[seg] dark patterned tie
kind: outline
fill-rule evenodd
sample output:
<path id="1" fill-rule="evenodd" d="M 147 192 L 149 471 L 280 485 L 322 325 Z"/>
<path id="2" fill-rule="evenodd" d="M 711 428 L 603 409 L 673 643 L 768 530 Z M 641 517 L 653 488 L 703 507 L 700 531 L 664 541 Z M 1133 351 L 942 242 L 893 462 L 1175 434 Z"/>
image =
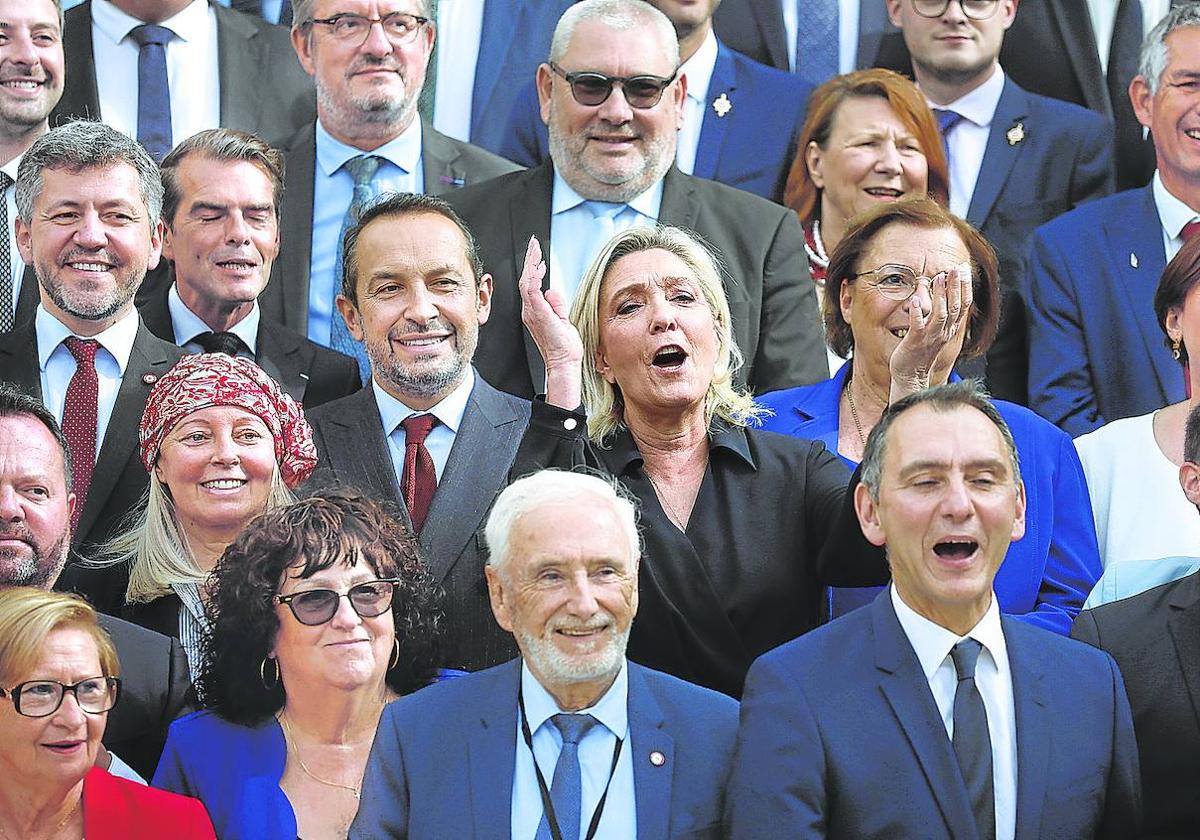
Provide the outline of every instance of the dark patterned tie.
<path id="1" fill-rule="evenodd" d="M 6 173 L 0 172 L 0 333 L 11 330 L 15 317 L 14 277 L 12 273 L 11 256 L 9 241 L 9 223 L 7 208 L 6 191 L 14 183 Z"/>
<path id="2" fill-rule="evenodd" d="M 794 63 L 795 72 L 814 86 L 818 86 L 839 73 L 840 68 L 839 55 L 840 33 L 839 15 L 840 11 L 839 0 L 797 0 L 799 18 Z"/>
<path id="3" fill-rule="evenodd" d="M 991 745 L 986 710 L 975 680 L 976 663 L 982 648 L 981 642 L 968 638 L 957 643 L 951 652 L 958 679 L 953 706 L 953 747 L 960 766 L 981 840 L 993 840 L 995 836 L 995 812 Z"/>
<path id="4" fill-rule="evenodd" d="M 342 288 L 343 260 L 342 244 L 347 230 L 357 219 L 362 210 L 375 196 L 373 180 L 384 158 L 373 155 L 359 155 L 348 160 L 343 166 L 353 178 L 353 192 L 351 202 L 347 209 L 338 238 L 334 276 L 331 321 L 330 347 L 335 350 L 358 360 L 360 372 L 364 386 L 370 377 L 371 366 L 363 344 L 352 337 L 337 308 L 336 299 Z"/>
<path id="5" fill-rule="evenodd" d="M 404 462 L 401 485 L 402 494 L 412 522 L 414 533 L 420 534 L 431 504 L 437 485 L 436 471 L 431 455 L 425 445 L 425 441 L 433 427 L 439 422 L 433 414 L 418 414 L 409 416 L 401 423 L 406 435 Z"/>
<path id="6" fill-rule="evenodd" d="M 240 338 L 232 332 L 220 331 L 216 332 L 207 332 L 196 335 L 192 340 L 201 346 L 205 353 L 221 353 L 231 356 L 235 356 L 244 351 L 248 352 L 248 348 Z"/>
<path id="7" fill-rule="evenodd" d="M 76 368 L 66 391 L 62 425 L 62 430 L 71 453 L 72 467 L 72 488 L 77 498 L 71 521 L 72 531 L 76 528 L 87 498 L 96 457 L 98 401 L 98 377 L 95 365 L 95 357 L 100 344 L 94 339 L 85 339 L 69 336 L 63 342 L 76 361 Z"/>
<path id="8" fill-rule="evenodd" d="M 135 27 L 128 36 L 139 45 L 138 74 L 137 138 L 157 163 L 172 149 L 172 120 L 166 58 L 166 46 L 176 35 L 170 28 L 148 24 Z"/>
<path id="9" fill-rule="evenodd" d="M 550 793 L 556 819 L 563 840 L 578 840 L 581 820 L 581 769 L 578 754 L 579 742 L 597 721 L 591 715 L 561 714 L 552 716 L 551 721 L 562 735 L 562 748 L 554 771 Z M 551 836 L 547 817 L 544 813 L 534 840 L 550 840 Z"/>

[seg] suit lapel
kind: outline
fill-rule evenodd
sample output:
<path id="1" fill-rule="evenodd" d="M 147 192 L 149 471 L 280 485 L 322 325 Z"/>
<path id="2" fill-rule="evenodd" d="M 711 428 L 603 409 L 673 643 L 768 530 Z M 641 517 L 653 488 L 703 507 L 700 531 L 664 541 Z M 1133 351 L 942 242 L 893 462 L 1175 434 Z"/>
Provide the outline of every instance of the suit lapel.
<path id="1" fill-rule="evenodd" d="M 1192 574 L 1187 588 L 1180 587 L 1173 596 L 1170 604 L 1171 612 L 1168 623 L 1194 714 L 1200 724 L 1200 578 Z"/>
<path id="2" fill-rule="evenodd" d="M 40 301 L 40 296 L 38 290 L 38 281 L 32 267 L 27 266 L 23 272 L 20 290 L 14 315 L 14 327 L 34 318 L 37 306 Z"/>
<path id="3" fill-rule="evenodd" d="M 1026 119 L 1028 111 L 1028 98 L 1025 92 L 1012 81 L 1006 79 L 991 125 L 981 167 L 967 215 L 968 220 L 977 228 L 982 228 L 1024 147 L 1022 142 L 1026 132 L 1039 130 L 1037 126 L 1025 125 L 1022 121 Z M 1017 138 L 1017 142 L 1010 142 L 1010 137 Z"/>
<path id="4" fill-rule="evenodd" d="M 138 308 L 143 323 L 150 332 L 162 340 L 176 343 L 173 323 L 170 316 L 168 301 L 168 295 L 173 283 L 164 286 L 143 302 Z"/>
<path id="5" fill-rule="evenodd" d="M 423 172 L 424 193 L 437 196 L 442 195 L 466 184 L 466 172 L 460 167 L 456 166 L 460 153 L 447 137 L 438 132 L 427 122 L 422 121 L 422 144 L 421 157 Z"/>
<path id="6" fill-rule="evenodd" d="M 41 377 L 37 352 L 37 342 L 34 322 L 31 320 L 15 326 L 13 330 L 0 336 L 0 380 L 13 384 L 23 392 L 42 401 Z"/>
<path id="7" fill-rule="evenodd" d="M 514 295 L 516 299 L 517 328 L 521 330 L 529 370 L 534 392 L 540 392 L 544 388 L 545 376 L 544 361 L 529 331 L 520 326 L 521 303 L 519 293 L 515 291 L 516 281 L 520 275 L 530 235 L 538 236 L 549 269 L 549 246 L 553 183 L 553 167 L 548 163 L 529 172 L 529 177 L 522 179 L 521 188 L 514 191 L 509 208 L 510 234 L 513 250 L 512 255 Z M 544 289 L 549 287 L 549 270 L 542 284 Z"/>
<path id="8" fill-rule="evenodd" d="M 373 389 L 368 385 L 342 402 L 345 410 L 331 417 L 324 431 L 330 459 L 335 472 L 342 476 L 364 477 L 367 484 L 359 489 L 383 495 L 404 509 Z M 404 510 L 404 519 L 408 523 L 408 513 Z"/>
<path id="9" fill-rule="evenodd" d="M 64 54 L 67 60 L 66 82 L 64 86 L 63 95 L 50 118 L 50 125 L 53 127 L 65 122 L 71 117 L 97 120 L 101 119 L 92 40 L 92 27 L 91 4 L 87 2 L 67 13 L 62 42 Z"/>
<path id="10" fill-rule="evenodd" d="M 485 709 L 468 740 L 470 791 L 476 838 L 508 836 L 511 824 L 512 785 L 517 743 L 517 696 L 520 678 L 520 658 L 494 669 L 494 686 L 481 688 Z"/>
<path id="11" fill-rule="evenodd" d="M 524 5 L 523 0 L 485 0 L 481 31 L 488 34 L 480 42 L 472 99 L 471 126 L 482 125 L 490 116 L 487 110 L 504 61 L 515 26 Z"/>
<path id="12" fill-rule="evenodd" d="M 693 174 L 698 177 L 714 179 L 728 125 L 738 116 L 738 111 L 719 113 L 711 106 L 723 95 L 730 103 L 736 103 L 735 91 L 737 86 L 733 57 L 729 49 L 718 41 L 718 51 L 708 89 L 708 101 L 705 108 Z"/>
<path id="13" fill-rule="evenodd" d="M 1017 747 L 1016 837 L 1035 837 L 1039 835 L 1046 792 L 1049 786 L 1048 769 L 1053 730 L 1049 716 L 1044 681 L 1044 663 L 1038 658 L 1036 649 L 1030 646 L 1021 634 L 1012 630 L 1017 624 L 1007 617 L 1002 617 L 1013 685 Z"/>
<path id="14" fill-rule="evenodd" d="M 276 324 L 261 319 L 257 336 L 256 363 L 283 387 L 286 392 L 298 403 L 302 403 L 308 383 L 305 360 L 302 356 L 299 337 Z"/>
<path id="15" fill-rule="evenodd" d="M 1087 0 L 1045 0 L 1051 15 L 1056 19 L 1063 38 L 1065 51 L 1088 108 L 1103 114 L 1111 120 L 1113 116 L 1112 106 L 1104 80 L 1106 74 L 1100 64 L 1095 35 L 1091 27 Z"/>
<path id="16" fill-rule="evenodd" d="M 217 23 L 218 63 L 221 125 L 252 130 L 258 125 L 260 102 L 250 94 L 268 88 L 267 80 L 260 80 L 263 84 L 245 84 L 247 80 L 257 79 L 266 63 L 261 53 L 266 47 L 263 39 L 256 37 L 257 31 L 252 23 L 216 4 L 210 4 L 215 11 Z"/>
<path id="17" fill-rule="evenodd" d="M 637 833 L 639 837 L 667 837 L 672 800 L 672 781 L 675 774 L 674 738 L 664 729 L 665 718 L 647 683 L 641 666 L 628 662 L 628 701 L 631 757 L 634 774 L 635 801 L 637 818 Z M 656 765 L 648 759 L 652 753 L 660 753 L 666 760 Z"/>
<path id="18" fill-rule="evenodd" d="M 694 197 L 694 187 L 690 178 L 672 165 L 664 177 L 664 186 L 658 221 L 663 224 L 667 224 L 694 229 L 699 207 Z"/>
<path id="19" fill-rule="evenodd" d="M 885 4 L 876 0 L 860 0 L 858 50 L 856 58 L 856 68 L 861 69 L 873 67 L 878 56 L 883 36 L 886 32 L 895 31 L 888 19 Z"/>
<path id="20" fill-rule="evenodd" d="M 960 769 L 926 678 L 895 614 L 889 590 L 885 589 L 871 604 L 876 665 L 880 673 L 879 687 L 893 711 L 922 768 L 932 794 L 952 837 L 974 837 L 977 831 Z"/>
<path id="21" fill-rule="evenodd" d="M 763 36 L 772 64 L 785 69 L 790 66 L 789 54 L 792 51 L 786 41 L 786 32 L 779 0 L 750 0 L 750 12 Z"/>
<path id="22" fill-rule="evenodd" d="M 280 221 L 281 247 L 270 282 L 260 297 L 263 316 L 287 326 L 303 335 L 307 334 L 309 279 L 312 245 L 312 228 L 316 158 L 315 122 L 301 128 L 293 138 L 286 157 L 285 189 Z"/>

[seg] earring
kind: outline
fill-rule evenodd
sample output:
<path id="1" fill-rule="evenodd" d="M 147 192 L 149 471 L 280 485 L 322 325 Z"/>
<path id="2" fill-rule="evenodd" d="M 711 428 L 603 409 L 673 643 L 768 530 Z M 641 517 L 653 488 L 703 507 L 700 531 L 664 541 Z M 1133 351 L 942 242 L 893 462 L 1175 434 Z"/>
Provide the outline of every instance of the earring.
<path id="1" fill-rule="evenodd" d="M 264 657 L 260 665 L 260 679 L 265 689 L 271 691 L 279 685 L 280 675 L 278 664 L 276 659 L 271 657 Z M 269 685 L 265 675 L 265 671 L 268 661 L 272 664 L 274 672 L 273 679 Z"/>
<path id="2" fill-rule="evenodd" d="M 1171 341 L 1171 350 L 1174 360 L 1178 361 L 1181 357 L 1181 342 L 1179 338 L 1173 338 Z"/>
<path id="3" fill-rule="evenodd" d="M 400 651 L 398 639 L 394 639 L 394 646 L 389 666 L 389 670 L 396 668 L 399 662 L 400 655 Z"/>

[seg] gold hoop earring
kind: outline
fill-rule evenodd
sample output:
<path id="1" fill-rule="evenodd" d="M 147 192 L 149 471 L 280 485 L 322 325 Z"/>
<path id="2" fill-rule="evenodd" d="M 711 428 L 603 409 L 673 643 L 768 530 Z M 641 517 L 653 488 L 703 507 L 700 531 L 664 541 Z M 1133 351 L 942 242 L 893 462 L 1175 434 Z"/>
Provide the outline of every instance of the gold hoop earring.
<path id="1" fill-rule="evenodd" d="M 394 645 L 392 654 L 390 659 L 389 670 L 396 668 L 399 662 L 400 655 L 400 651 L 398 639 L 394 639 Z"/>
<path id="2" fill-rule="evenodd" d="M 276 659 L 271 657 L 264 657 L 260 665 L 260 679 L 265 689 L 270 691 L 277 687 L 279 683 L 280 677 L 279 667 Z M 265 675 L 266 666 L 268 662 L 272 663 L 274 673 L 274 677 L 269 685 Z"/>
<path id="3" fill-rule="evenodd" d="M 1181 342 L 1179 338 L 1174 338 L 1172 341 L 1171 350 L 1174 360 L 1178 361 L 1181 357 Z"/>

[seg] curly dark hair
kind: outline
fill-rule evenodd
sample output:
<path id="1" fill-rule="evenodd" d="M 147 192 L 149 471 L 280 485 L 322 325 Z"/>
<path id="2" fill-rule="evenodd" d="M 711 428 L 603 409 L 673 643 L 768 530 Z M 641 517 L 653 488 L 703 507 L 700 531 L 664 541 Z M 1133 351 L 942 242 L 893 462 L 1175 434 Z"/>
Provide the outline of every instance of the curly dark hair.
<path id="1" fill-rule="evenodd" d="M 202 669 L 196 686 L 203 704 L 234 724 L 255 725 L 282 708 L 286 698 L 281 681 L 267 689 L 260 675 L 260 666 L 274 644 L 280 613 L 272 602 L 288 569 L 303 562 L 298 578 L 305 579 L 339 562 L 351 567 L 362 561 L 382 578 L 399 578 L 391 609 L 401 656 L 385 677 L 387 685 L 402 696 L 432 682 L 436 669 L 436 638 L 440 617 L 436 604 L 438 588 L 419 555 L 417 539 L 385 507 L 358 490 L 338 488 L 256 517 L 225 551 L 212 574 L 211 595 L 207 609 L 210 627 L 202 642 Z"/>

